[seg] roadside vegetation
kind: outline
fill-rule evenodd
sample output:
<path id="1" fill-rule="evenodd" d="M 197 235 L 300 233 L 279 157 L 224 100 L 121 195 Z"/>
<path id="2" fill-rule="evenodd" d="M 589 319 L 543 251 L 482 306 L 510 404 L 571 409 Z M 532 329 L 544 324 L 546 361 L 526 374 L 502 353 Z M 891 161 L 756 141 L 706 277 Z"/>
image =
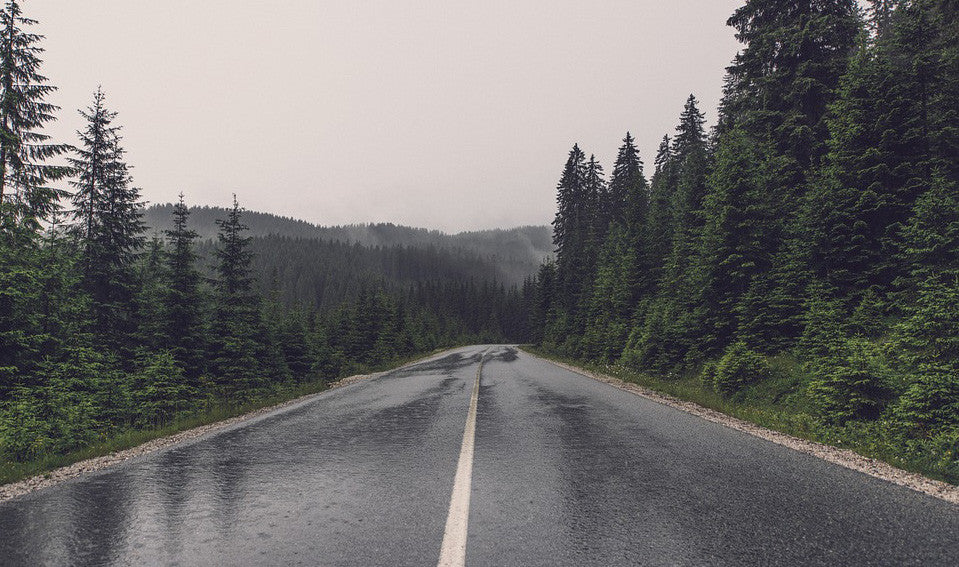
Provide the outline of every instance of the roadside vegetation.
<path id="1" fill-rule="evenodd" d="M 330 389 L 331 380 L 317 379 L 312 381 L 276 385 L 256 399 L 247 401 L 213 397 L 199 401 L 194 409 L 178 413 L 171 418 L 151 425 L 134 425 L 124 428 L 119 428 L 80 448 L 65 452 L 48 452 L 32 459 L 20 460 L 7 460 L 0 462 L 0 485 L 15 482 L 82 461 L 139 446 L 150 441 L 206 425 L 217 423 L 235 417 Z M 337 379 L 357 374 L 368 374 L 388 370 L 416 360 L 422 356 L 408 356 L 374 366 L 353 365 L 341 372 Z M 444 349 L 435 349 L 433 353 L 439 352 Z"/>
<path id="2" fill-rule="evenodd" d="M 643 373 L 622 364 L 598 363 L 556 354 L 543 348 L 528 345 L 523 348 L 536 355 L 623 380 L 669 396 L 688 401 L 767 428 L 800 438 L 854 451 L 864 456 L 879 459 L 900 468 L 959 486 L 959 464 L 956 459 L 957 439 L 948 433 L 925 437 L 913 436 L 892 419 L 854 420 L 838 423 L 823 419 L 803 391 L 811 379 L 795 359 L 787 356 L 775 357 L 768 361 L 770 370 L 764 379 L 742 389 L 733 395 L 721 395 L 709 383 L 703 384 L 703 374 L 693 371 L 677 376 L 665 377 Z"/>
<path id="3" fill-rule="evenodd" d="M 557 257 L 538 272 L 533 328 L 542 351 L 606 368 L 621 377 L 796 435 L 845 446 L 953 482 L 959 481 L 959 96 L 959 6 L 950 0 L 873 0 L 864 11 L 856 0 L 805 1 L 749 0 L 728 19 L 743 47 L 729 67 L 716 125 L 708 132 L 696 97 L 687 98 L 674 136 L 663 138 L 649 183 L 632 137 L 626 134 L 608 181 L 599 162 L 574 145 L 560 177 L 554 232 Z"/>

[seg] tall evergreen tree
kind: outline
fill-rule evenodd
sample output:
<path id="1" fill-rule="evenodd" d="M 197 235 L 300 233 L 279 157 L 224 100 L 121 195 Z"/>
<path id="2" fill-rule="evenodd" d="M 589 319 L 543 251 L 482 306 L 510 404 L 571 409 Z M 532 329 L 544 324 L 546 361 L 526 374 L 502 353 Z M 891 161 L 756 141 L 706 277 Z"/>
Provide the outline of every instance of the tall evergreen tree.
<path id="1" fill-rule="evenodd" d="M 639 151 L 631 134 L 627 132 L 622 144 L 619 148 L 608 186 L 607 217 L 609 221 L 617 223 L 625 227 L 631 224 L 642 223 L 645 219 L 649 204 L 648 187 L 643 170 L 644 165 L 639 155 Z"/>
<path id="2" fill-rule="evenodd" d="M 83 286 L 92 299 L 94 332 L 102 344 L 116 349 L 133 347 L 128 341 L 136 326 L 131 309 L 136 288 L 135 262 L 145 241 L 139 190 L 133 186 L 120 142 L 119 127 L 113 125 L 116 113 L 106 109 L 104 92 L 98 89 L 91 107 L 81 114 L 87 122 L 86 128 L 78 133 L 81 143 L 76 157 L 69 159 L 78 174 L 74 183 L 75 231 L 81 247 L 81 268 L 83 275 Z"/>
<path id="3" fill-rule="evenodd" d="M 260 355 L 264 347 L 256 339 L 261 325 L 259 296 L 255 291 L 251 268 L 253 256 L 249 248 L 251 238 L 245 235 L 247 228 L 242 222 L 243 211 L 234 196 L 234 201 L 226 219 L 219 220 L 218 246 L 215 252 L 217 260 L 216 301 L 212 332 L 212 367 L 221 386 L 230 392 L 240 396 L 251 396 L 265 385 Z"/>
<path id="4" fill-rule="evenodd" d="M 655 160 L 655 170 L 650 189 L 650 203 L 644 229 L 648 261 L 649 280 L 658 284 L 671 249 L 674 231 L 671 205 L 676 188 L 676 173 L 675 160 L 672 154 L 670 139 L 664 135 Z"/>
<path id="5" fill-rule="evenodd" d="M 556 248 L 556 261 L 558 300 L 560 304 L 566 311 L 571 312 L 579 302 L 581 291 L 586 283 L 582 267 L 587 251 L 587 237 L 590 223 L 586 181 L 586 157 L 578 145 L 574 145 L 570 153 L 557 188 L 557 213 L 553 222 L 554 232 L 554 244 Z"/>
<path id="6" fill-rule="evenodd" d="M 708 170 L 707 140 L 704 127 L 705 117 L 699 110 L 696 98 L 691 94 L 685 104 L 673 143 L 671 154 L 676 170 L 677 182 L 671 205 L 672 215 L 672 237 L 671 252 L 666 268 L 664 288 L 689 297 L 689 286 L 694 284 L 690 271 L 691 262 L 695 254 L 702 227 L 704 223 L 702 208 L 706 190 L 706 178 Z"/>
<path id="7" fill-rule="evenodd" d="M 68 146 L 51 143 L 43 128 L 55 119 L 57 107 L 45 101 L 55 89 L 41 73 L 41 36 L 26 31 L 35 21 L 24 17 L 18 0 L 7 0 L 0 11 L 0 152 L 0 401 L 17 385 L 28 377 L 36 366 L 44 339 L 44 317 L 37 310 L 44 281 L 51 283 L 40 247 L 41 224 L 59 209 L 58 199 L 63 193 L 52 184 L 69 174 L 69 168 L 48 163 L 68 150 Z"/>
<path id="8" fill-rule="evenodd" d="M 62 192 L 50 185 L 70 173 L 68 168 L 46 163 L 50 159 L 69 151 L 68 145 L 50 143 L 50 137 L 41 131 L 45 125 L 55 120 L 54 114 L 59 108 L 45 100 L 55 89 L 40 72 L 42 48 L 38 45 L 43 37 L 25 30 L 38 22 L 23 16 L 19 0 L 6 0 L 0 14 L 2 29 L 2 48 L 0 52 L 0 147 L 0 228 L 9 233 L 19 221 L 29 233 L 38 229 L 40 221 L 47 218 L 56 208 Z"/>
<path id="9" fill-rule="evenodd" d="M 827 110 L 833 101 L 861 28 L 856 0 L 750 0 L 728 20 L 744 47 L 730 66 L 720 122 L 726 125 L 717 141 L 717 146 L 740 144 L 741 137 L 731 132 L 738 129 L 760 149 L 761 164 L 739 164 L 747 169 L 726 167 L 721 169 L 730 179 L 716 181 L 719 186 L 735 187 L 741 179 L 762 180 L 761 202 L 747 204 L 742 209 L 748 216 L 740 221 L 755 227 L 755 234 L 761 234 L 762 249 L 757 250 L 759 270 L 755 270 L 737 311 L 743 332 L 765 344 L 752 347 L 767 349 L 782 348 L 799 337 L 803 307 L 802 292 L 808 280 L 804 242 L 805 236 L 800 204 L 807 191 L 809 177 L 818 168 L 827 149 Z M 730 241 L 734 234 L 713 241 Z M 715 256 L 716 250 L 703 253 Z"/>
<path id="10" fill-rule="evenodd" d="M 193 245 L 199 234 L 189 228 L 189 209 L 185 204 L 182 192 L 173 210 L 173 224 L 171 229 L 164 232 L 169 245 L 166 260 L 169 282 L 164 303 L 166 311 L 165 327 L 166 343 L 174 358 L 189 378 L 195 379 L 204 371 L 204 353 L 206 342 L 203 330 L 203 307 L 204 299 L 200 290 L 200 275 L 196 267 L 197 256 Z"/>

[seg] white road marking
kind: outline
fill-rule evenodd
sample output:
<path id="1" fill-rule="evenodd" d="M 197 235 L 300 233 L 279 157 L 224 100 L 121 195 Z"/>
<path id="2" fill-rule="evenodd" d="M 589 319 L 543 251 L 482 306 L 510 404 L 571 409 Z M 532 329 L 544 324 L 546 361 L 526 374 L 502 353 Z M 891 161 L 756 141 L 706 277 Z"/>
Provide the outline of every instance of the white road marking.
<path id="1" fill-rule="evenodd" d="M 488 349 L 486 349 L 481 356 L 471 396 L 470 404 L 452 493 L 450 507 L 439 558 L 438 567 L 465 567 L 467 537 L 475 431 L 479 389 L 483 366 Z"/>

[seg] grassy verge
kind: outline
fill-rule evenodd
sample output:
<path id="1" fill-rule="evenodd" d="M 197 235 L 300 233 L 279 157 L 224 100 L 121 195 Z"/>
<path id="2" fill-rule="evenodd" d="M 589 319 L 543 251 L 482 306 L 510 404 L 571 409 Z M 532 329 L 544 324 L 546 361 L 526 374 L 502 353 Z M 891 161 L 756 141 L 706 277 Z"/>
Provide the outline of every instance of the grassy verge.
<path id="1" fill-rule="evenodd" d="M 225 401 L 206 410 L 181 417 L 167 424 L 153 428 L 141 428 L 124 430 L 101 441 L 70 453 L 47 455 L 35 460 L 24 462 L 0 461 L 0 485 L 16 482 L 85 460 L 136 447 L 150 441 L 199 427 L 216 423 L 302 397 L 324 391 L 329 388 L 328 382 L 320 380 L 282 387 L 259 399 L 239 404 Z M 445 348 L 428 353 L 403 358 L 373 367 L 354 369 L 357 374 L 379 372 L 401 366 L 446 350 Z"/>
<path id="2" fill-rule="evenodd" d="M 665 379 L 618 365 L 597 364 L 556 354 L 538 347 L 523 345 L 523 349 L 537 356 L 561 362 L 596 373 L 608 375 L 677 398 L 682 399 L 767 428 L 800 438 L 850 450 L 864 456 L 884 461 L 896 467 L 959 486 L 959 452 L 954 438 L 940 439 L 910 439 L 896 433 L 893 428 L 882 422 L 851 422 L 844 426 L 835 426 L 824 423 L 809 412 L 796 394 L 800 384 L 794 371 L 795 361 L 772 358 L 771 364 L 776 372 L 771 380 L 752 386 L 731 397 L 724 397 L 703 387 L 697 377 L 688 375 Z"/>

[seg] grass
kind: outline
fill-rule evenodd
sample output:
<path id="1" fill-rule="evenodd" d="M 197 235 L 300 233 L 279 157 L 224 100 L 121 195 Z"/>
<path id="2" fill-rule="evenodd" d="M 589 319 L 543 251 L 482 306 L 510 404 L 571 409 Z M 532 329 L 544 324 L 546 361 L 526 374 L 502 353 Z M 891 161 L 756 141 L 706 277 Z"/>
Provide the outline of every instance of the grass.
<path id="1" fill-rule="evenodd" d="M 157 427 L 126 429 L 99 442 L 65 454 L 50 454 L 34 460 L 23 462 L 0 461 L 0 485 L 11 483 L 46 473 L 82 461 L 133 448 L 153 440 L 169 436 L 198 427 L 213 424 L 264 408 L 270 407 L 328 389 L 328 381 L 317 380 L 290 386 L 285 386 L 262 398 L 239 404 L 224 402 L 203 411 L 193 413 Z M 406 357 L 368 368 L 361 367 L 353 368 L 355 374 L 371 373 L 392 369 L 447 349 L 443 348 L 424 355 Z"/>
<path id="2" fill-rule="evenodd" d="M 787 356 L 770 358 L 771 377 L 727 398 L 703 387 L 697 376 L 689 374 L 670 379 L 665 379 L 618 365 L 597 364 L 563 356 L 541 348 L 526 345 L 521 348 L 535 355 L 572 365 L 592 372 L 604 374 L 738 418 L 788 435 L 853 451 L 864 456 L 884 461 L 896 467 L 959 486 L 959 440 L 954 435 L 930 439 L 914 439 L 904 437 L 883 421 L 865 422 L 851 422 L 843 426 L 830 425 L 817 418 L 808 406 L 803 395 L 804 382 L 799 361 Z"/>

